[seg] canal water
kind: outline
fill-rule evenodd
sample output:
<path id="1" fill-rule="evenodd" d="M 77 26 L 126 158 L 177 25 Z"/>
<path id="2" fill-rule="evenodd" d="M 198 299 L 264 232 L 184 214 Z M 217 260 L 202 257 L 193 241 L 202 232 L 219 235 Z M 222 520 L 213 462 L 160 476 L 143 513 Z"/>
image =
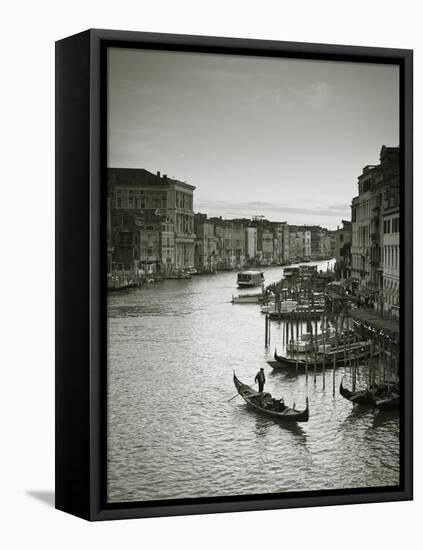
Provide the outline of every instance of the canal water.
<path id="1" fill-rule="evenodd" d="M 311 490 L 389 486 L 399 485 L 399 421 L 397 413 L 377 412 L 367 408 L 354 410 L 351 403 L 339 395 L 338 388 L 344 369 L 335 370 L 336 393 L 334 397 L 332 371 L 326 371 L 324 390 L 322 373 L 318 371 L 316 382 L 302 374 L 274 372 L 266 362 L 271 360 L 275 346 L 282 351 L 283 323 L 271 322 L 271 344 L 268 350 L 264 345 L 264 317 L 258 304 L 231 304 L 231 296 L 238 293 L 235 272 L 226 272 L 211 276 L 195 276 L 190 280 L 170 280 L 125 292 L 110 293 L 108 299 L 108 501 L 113 502 L 257 494 Z M 265 390 L 277 397 L 284 397 L 286 403 L 302 410 L 308 395 L 310 404 L 310 419 L 308 423 L 283 425 L 249 410 L 240 396 L 228 401 L 236 392 L 232 380 L 233 370 L 244 383 L 253 385 L 255 374 L 263 366 L 267 379 Z M 282 267 L 265 268 L 266 284 L 279 280 L 282 274 Z M 323 262 L 318 269 L 326 269 L 328 262 Z M 348 372 L 344 384 L 349 385 Z"/>

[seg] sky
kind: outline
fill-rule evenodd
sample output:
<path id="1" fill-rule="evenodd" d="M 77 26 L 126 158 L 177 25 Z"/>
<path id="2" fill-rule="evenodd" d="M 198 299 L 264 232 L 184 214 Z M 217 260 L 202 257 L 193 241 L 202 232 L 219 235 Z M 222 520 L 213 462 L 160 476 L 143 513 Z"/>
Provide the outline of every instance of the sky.
<path id="1" fill-rule="evenodd" d="M 334 62 L 113 48 L 109 48 L 108 61 L 108 167 L 144 168 L 194 185 L 194 211 L 225 218 L 263 216 L 273 221 L 286 221 L 291 224 L 318 224 L 334 229 L 350 216 L 350 201 L 357 193 L 357 178 L 365 165 L 378 164 L 381 145 L 397 146 L 399 142 L 399 68 L 393 65 Z"/>

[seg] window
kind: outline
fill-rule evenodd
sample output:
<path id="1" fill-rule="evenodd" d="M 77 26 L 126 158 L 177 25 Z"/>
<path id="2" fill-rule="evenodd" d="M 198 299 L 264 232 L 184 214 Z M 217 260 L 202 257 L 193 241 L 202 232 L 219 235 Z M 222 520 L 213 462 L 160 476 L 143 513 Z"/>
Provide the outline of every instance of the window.
<path id="1" fill-rule="evenodd" d="M 397 217 L 392 219 L 392 233 L 398 233 L 399 231 L 399 217 Z"/>

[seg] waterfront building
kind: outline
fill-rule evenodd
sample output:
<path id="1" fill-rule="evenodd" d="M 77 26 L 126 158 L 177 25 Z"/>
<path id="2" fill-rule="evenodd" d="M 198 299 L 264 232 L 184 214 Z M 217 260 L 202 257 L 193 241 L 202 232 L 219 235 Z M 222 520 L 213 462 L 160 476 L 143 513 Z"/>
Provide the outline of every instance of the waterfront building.
<path id="1" fill-rule="evenodd" d="M 274 252 L 274 237 L 273 232 L 269 229 L 265 228 L 261 228 L 260 234 L 261 238 L 261 261 L 262 265 L 272 265 L 274 258 L 273 256 Z"/>
<path id="2" fill-rule="evenodd" d="M 170 264 L 173 259 L 173 250 L 171 245 L 162 246 L 162 232 L 163 226 L 173 229 L 172 223 L 164 217 L 159 215 L 156 210 L 146 209 L 139 213 L 123 208 L 118 209 L 114 208 L 111 212 L 111 229 L 110 243 L 113 250 L 111 272 L 121 271 L 133 273 L 139 275 L 158 273 L 162 271 L 163 255 L 170 258 Z"/>
<path id="3" fill-rule="evenodd" d="M 287 222 L 269 222 L 270 226 L 273 231 L 274 239 L 273 262 L 278 264 L 289 263 L 289 228 Z"/>
<path id="4" fill-rule="evenodd" d="M 231 269 L 245 265 L 245 228 L 243 224 L 232 220 L 223 220 L 220 218 L 212 218 L 211 220 L 215 226 L 215 235 L 217 239 L 217 269 Z"/>
<path id="5" fill-rule="evenodd" d="M 209 270 L 213 271 L 216 269 L 218 248 L 218 238 L 215 234 L 215 224 L 208 220 L 206 214 L 196 213 L 194 217 L 195 245 L 194 266 L 200 270 Z"/>
<path id="6" fill-rule="evenodd" d="M 329 233 L 327 229 L 317 225 L 291 225 L 289 228 L 290 232 L 308 232 L 309 238 L 309 246 L 307 243 L 306 257 L 315 260 L 330 259 L 330 246 Z"/>
<path id="7" fill-rule="evenodd" d="M 153 174 L 144 169 L 108 168 L 108 188 L 111 194 L 111 208 L 132 210 L 138 212 L 153 209 L 159 214 L 166 217 L 173 224 L 174 232 L 174 260 L 172 264 L 174 268 L 194 267 L 194 227 L 193 194 L 195 187 L 184 182 L 170 178 L 165 175 L 161 176 L 160 172 Z"/>
<path id="8" fill-rule="evenodd" d="M 335 268 L 338 277 L 342 279 L 348 279 L 351 274 L 351 255 L 352 233 L 352 223 L 348 220 L 342 220 L 342 227 L 338 227 L 335 237 L 335 251 L 334 256 L 336 261 Z"/>
<path id="9" fill-rule="evenodd" d="M 299 229 L 294 226 L 290 226 L 290 253 L 292 261 L 298 261 L 307 260 L 311 258 L 311 232 L 307 229 Z"/>
<path id="10" fill-rule="evenodd" d="M 286 264 L 287 263 L 289 263 L 290 259 L 290 235 L 289 226 L 286 221 L 281 224 L 282 228 L 282 262 Z"/>
<path id="11" fill-rule="evenodd" d="M 329 258 L 333 258 L 335 257 L 336 249 L 336 231 L 334 230 L 328 230 L 328 256 Z"/>
<path id="12" fill-rule="evenodd" d="M 327 257 L 327 247 L 326 242 L 327 234 L 327 230 L 319 226 L 307 226 L 307 228 L 310 232 L 310 253 L 311 259 L 317 260 Z"/>
<path id="13" fill-rule="evenodd" d="M 400 220 L 399 195 L 395 194 L 387 197 L 383 215 L 383 233 L 382 248 L 383 270 L 383 308 L 395 316 L 399 318 L 400 298 Z"/>
<path id="14" fill-rule="evenodd" d="M 257 227 L 250 226 L 245 228 L 245 251 L 246 259 L 247 263 L 254 264 L 256 260 L 257 252 Z"/>
<path id="15" fill-rule="evenodd" d="M 357 292 L 370 305 L 376 308 L 381 308 L 383 304 L 383 270 L 381 248 L 383 236 L 383 222 L 384 210 L 388 205 L 385 198 L 399 195 L 399 148 L 382 146 L 380 153 L 380 164 L 364 166 L 362 174 L 358 178 L 358 187 L 359 193 L 352 201 L 352 241 L 351 252 L 352 258 L 351 275 L 356 280 Z"/>

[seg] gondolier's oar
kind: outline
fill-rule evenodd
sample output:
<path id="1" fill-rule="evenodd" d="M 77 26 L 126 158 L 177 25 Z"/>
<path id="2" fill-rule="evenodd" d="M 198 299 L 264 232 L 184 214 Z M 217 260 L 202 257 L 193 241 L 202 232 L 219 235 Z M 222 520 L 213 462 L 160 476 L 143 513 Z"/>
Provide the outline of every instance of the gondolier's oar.
<path id="1" fill-rule="evenodd" d="M 228 400 L 228 402 L 232 400 L 239 395 L 241 394 L 238 393 L 232 397 Z M 256 384 L 257 386 L 257 382 L 255 382 L 253 386 L 253 388 Z"/>

